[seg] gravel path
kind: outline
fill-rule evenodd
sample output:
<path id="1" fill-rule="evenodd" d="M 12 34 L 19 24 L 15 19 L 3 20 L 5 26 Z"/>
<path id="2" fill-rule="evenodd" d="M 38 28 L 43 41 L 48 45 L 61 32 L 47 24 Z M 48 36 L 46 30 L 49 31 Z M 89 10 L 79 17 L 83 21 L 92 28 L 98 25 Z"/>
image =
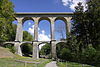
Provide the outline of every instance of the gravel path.
<path id="1" fill-rule="evenodd" d="M 59 67 L 56 65 L 56 61 L 53 61 L 45 65 L 45 67 Z"/>

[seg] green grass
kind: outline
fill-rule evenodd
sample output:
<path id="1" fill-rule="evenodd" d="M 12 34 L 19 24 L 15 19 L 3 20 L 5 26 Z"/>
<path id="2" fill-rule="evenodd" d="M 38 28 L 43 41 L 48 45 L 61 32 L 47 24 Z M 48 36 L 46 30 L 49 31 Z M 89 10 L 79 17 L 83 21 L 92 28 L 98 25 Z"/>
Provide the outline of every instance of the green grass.
<path id="1" fill-rule="evenodd" d="M 82 64 L 71 62 L 59 62 L 57 63 L 58 67 L 82 67 Z M 92 66 L 88 65 L 84 64 L 84 67 L 90 67 Z"/>
<path id="2" fill-rule="evenodd" d="M 0 67 L 25 67 L 25 63 L 20 62 L 16 62 L 15 60 L 19 60 L 31 62 L 41 62 L 38 64 L 32 63 L 28 63 L 27 62 L 26 67 L 44 67 L 45 65 L 46 64 L 50 62 L 52 60 L 46 59 L 33 60 L 32 58 L 20 57 L 16 57 L 18 58 L 0 58 Z"/>

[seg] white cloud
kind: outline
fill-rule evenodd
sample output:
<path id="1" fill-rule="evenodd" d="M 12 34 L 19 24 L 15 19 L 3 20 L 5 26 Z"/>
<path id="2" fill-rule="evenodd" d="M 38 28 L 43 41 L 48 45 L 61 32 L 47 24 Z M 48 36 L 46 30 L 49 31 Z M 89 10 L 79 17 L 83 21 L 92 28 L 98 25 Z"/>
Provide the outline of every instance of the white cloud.
<path id="1" fill-rule="evenodd" d="M 62 0 L 63 5 L 66 6 L 68 5 L 71 0 Z"/>
<path id="2" fill-rule="evenodd" d="M 28 22 L 28 25 L 31 25 L 31 22 Z"/>
<path id="3" fill-rule="evenodd" d="M 38 39 L 40 41 L 50 41 L 50 39 L 49 35 L 46 35 L 44 30 L 42 30 L 40 34 L 39 32 Z"/>
<path id="4" fill-rule="evenodd" d="M 63 5 L 65 6 L 69 6 L 70 9 L 74 11 L 76 9 L 74 7 L 78 4 L 76 3 L 82 2 L 82 5 L 85 6 L 84 8 L 86 11 L 86 7 L 85 9 L 86 5 L 86 2 L 88 1 L 84 0 L 62 0 Z"/>
<path id="5" fill-rule="evenodd" d="M 34 35 L 34 25 L 28 29 L 28 32 L 33 35 Z"/>

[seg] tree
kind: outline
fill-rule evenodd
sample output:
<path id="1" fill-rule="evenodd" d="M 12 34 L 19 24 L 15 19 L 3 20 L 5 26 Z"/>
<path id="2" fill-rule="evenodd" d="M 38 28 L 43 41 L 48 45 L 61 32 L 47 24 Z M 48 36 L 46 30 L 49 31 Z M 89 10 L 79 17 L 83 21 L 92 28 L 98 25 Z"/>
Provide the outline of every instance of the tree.
<path id="1" fill-rule="evenodd" d="M 73 29 L 72 27 L 73 32 L 72 33 L 77 36 L 78 41 L 82 42 L 81 47 L 86 47 L 89 43 L 89 39 L 88 34 L 89 36 L 88 26 L 89 22 L 87 22 L 88 20 L 86 18 L 86 13 L 85 13 L 83 8 L 82 3 L 78 3 L 78 6 L 75 7 L 76 9 L 74 13 L 73 20 Z"/>
<path id="2" fill-rule="evenodd" d="M 32 55 L 32 51 L 33 47 L 32 44 L 25 43 L 21 45 L 21 49 L 24 56 L 28 56 Z"/>
<path id="3" fill-rule="evenodd" d="M 32 44 L 25 43 L 21 45 L 22 52 L 24 56 L 30 56 L 28 55 L 32 54 L 32 48 L 33 48 Z M 23 37 L 23 41 L 32 41 L 33 40 L 33 36 L 29 33 L 27 31 L 23 31 L 23 35 L 24 33 Z"/>
<path id="4" fill-rule="evenodd" d="M 95 48 L 98 48 L 100 44 L 100 0 L 91 0 L 87 3 L 88 5 L 88 10 L 86 12 L 88 17 L 87 18 L 89 21 L 88 20 L 89 24 L 89 28 L 88 26 L 89 30 L 90 39 L 92 39 L 90 41 Z"/>
<path id="5" fill-rule="evenodd" d="M 51 51 L 51 47 L 50 44 L 46 43 L 48 44 L 46 44 L 41 48 L 40 53 L 42 55 L 49 55 Z"/>
<path id="6" fill-rule="evenodd" d="M 97 62 L 100 62 L 100 60 L 97 60 L 97 58 L 100 58 L 100 52 L 99 54 L 100 50 L 99 51 L 100 47 L 100 3 L 99 5 L 100 1 L 98 0 L 89 0 L 87 3 L 87 9 L 85 12 L 83 9 L 82 3 L 78 3 L 78 6 L 75 7 L 76 9 L 73 16 L 73 26 L 72 31 L 73 29 L 72 33 L 76 36 L 76 38 L 79 44 L 79 49 L 81 49 L 81 51 L 79 57 L 80 61 L 78 62 L 92 64 L 97 65 L 99 65 L 100 63 Z M 94 56 L 95 54 L 95 58 Z M 90 62 L 91 60 L 91 63 Z"/>
<path id="7" fill-rule="evenodd" d="M 73 31 L 75 35 L 76 35 L 78 40 L 81 41 L 83 42 L 81 43 L 85 44 L 82 46 L 86 47 L 88 44 L 92 44 L 95 48 L 97 45 L 97 48 L 99 43 L 100 45 L 100 34 L 99 36 L 100 32 L 99 29 L 100 31 L 100 22 L 99 24 L 100 20 L 100 13 L 99 0 L 91 0 L 87 2 L 87 6 L 88 4 L 87 9 L 86 11 L 83 11 L 83 7 L 81 3 L 78 3 L 78 6 L 75 7 L 76 9 L 74 13 L 73 20 L 74 24 L 73 25 Z"/>
<path id="8" fill-rule="evenodd" d="M 13 5 L 12 2 L 11 2 L 8 0 L 0 0 L 0 30 L 1 28 L 0 35 L 0 40 L 6 40 L 4 41 L 9 40 L 10 40 L 11 36 L 9 39 L 9 35 L 12 35 L 14 34 L 11 34 L 12 32 L 11 28 L 12 30 L 13 28 L 12 23 L 11 23 L 14 19 L 15 16 L 14 15 Z"/>
<path id="9" fill-rule="evenodd" d="M 29 33 L 27 31 L 23 31 L 23 41 L 33 41 L 33 36 Z"/>

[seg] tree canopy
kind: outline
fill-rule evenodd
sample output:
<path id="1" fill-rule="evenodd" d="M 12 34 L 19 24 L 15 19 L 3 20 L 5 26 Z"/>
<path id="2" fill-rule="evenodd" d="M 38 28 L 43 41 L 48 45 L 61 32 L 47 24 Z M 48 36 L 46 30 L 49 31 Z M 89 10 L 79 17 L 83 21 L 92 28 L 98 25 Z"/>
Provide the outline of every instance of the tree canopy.
<path id="1" fill-rule="evenodd" d="M 14 19 L 15 15 L 14 15 L 14 9 L 13 9 L 14 6 L 13 6 L 12 2 L 10 2 L 9 0 L 0 0 L 0 29 L 2 30 L 0 31 L 0 41 L 2 40 L 2 41 L 9 41 L 9 40 L 13 40 L 12 37 L 14 34 L 12 34 L 14 29 L 15 30 L 15 26 L 13 26 L 12 22 Z M 11 35 L 9 36 L 9 35 Z M 10 37 L 11 36 L 11 37 Z"/>

